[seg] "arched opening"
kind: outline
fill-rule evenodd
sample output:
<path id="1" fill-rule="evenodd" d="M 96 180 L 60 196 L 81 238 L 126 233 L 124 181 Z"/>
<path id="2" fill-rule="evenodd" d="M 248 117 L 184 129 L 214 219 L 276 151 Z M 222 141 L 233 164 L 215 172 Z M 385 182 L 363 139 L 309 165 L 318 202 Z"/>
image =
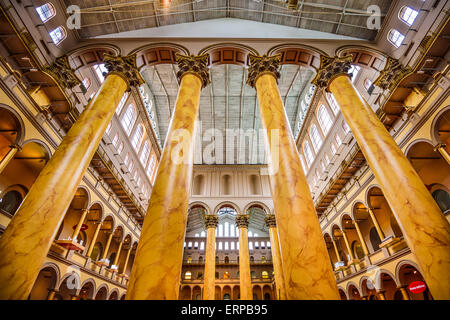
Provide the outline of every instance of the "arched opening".
<path id="1" fill-rule="evenodd" d="M 19 116 L 15 114 L 10 110 L 0 106 L 0 161 L 9 153 L 12 145 L 19 144 L 21 139 L 24 137 L 22 132 L 23 128 Z"/>
<path id="2" fill-rule="evenodd" d="M 78 275 L 74 270 L 74 272 L 66 277 L 60 285 L 59 290 L 58 288 L 58 293 L 62 300 L 72 300 L 76 299 L 77 290 L 81 285 L 80 280 Z"/>
<path id="3" fill-rule="evenodd" d="M 349 301 L 350 300 L 361 300 L 361 296 L 358 290 L 355 285 L 351 284 L 348 288 Z"/>
<path id="4" fill-rule="evenodd" d="M 384 294 L 386 300 L 394 300 L 394 296 L 396 291 L 397 291 L 397 285 L 395 281 L 389 274 L 381 272 L 380 276 L 381 282 L 381 290 Z"/>
<path id="5" fill-rule="evenodd" d="M 327 232 L 324 236 L 324 239 L 330 260 L 331 266 L 332 264 L 333 269 L 335 269 L 339 268 L 338 262 L 340 262 L 340 257 L 337 256 L 334 247 L 331 237 Z"/>
<path id="6" fill-rule="evenodd" d="M 403 236 L 402 232 L 398 223 L 385 197 L 383 193 L 380 188 L 376 187 L 372 187 L 368 193 L 368 202 L 380 227 L 384 234 L 386 239 L 390 237 L 399 238 Z"/>
<path id="7" fill-rule="evenodd" d="M 260 286 L 258 285 L 254 285 L 253 288 L 252 293 L 253 291 L 253 300 L 262 300 L 262 290 Z"/>
<path id="8" fill-rule="evenodd" d="M 190 286 L 183 286 L 181 290 L 180 300 L 191 300 L 191 290 Z"/>
<path id="9" fill-rule="evenodd" d="M 237 300 L 240 299 L 240 289 L 239 285 L 237 285 L 233 287 L 233 300 Z"/>
<path id="10" fill-rule="evenodd" d="M 195 286 L 192 291 L 192 294 L 193 300 L 202 300 L 202 292 L 200 286 Z"/>
<path id="11" fill-rule="evenodd" d="M 264 285 L 263 290 L 263 299 L 266 300 L 272 300 L 272 293 L 273 291 L 271 287 L 267 285 Z"/>
<path id="12" fill-rule="evenodd" d="M 346 236 L 354 259 L 359 260 L 364 258 L 365 254 L 361 244 L 360 241 L 354 222 L 350 216 L 351 215 L 345 214 L 344 214 L 342 218 L 341 223 L 342 229 Z"/>
<path id="13" fill-rule="evenodd" d="M 406 263 L 401 265 L 398 272 L 398 278 L 402 286 L 404 286 L 407 295 L 410 300 L 432 300 L 433 298 L 423 277 L 419 270 L 414 266 Z"/>
<path id="14" fill-rule="evenodd" d="M 381 240 L 377 233 L 367 208 L 363 203 L 357 202 L 353 207 L 353 216 L 359 227 L 363 238 L 367 246 L 370 254 L 371 253 L 378 251 Z"/>
<path id="15" fill-rule="evenodd" d="M 338 289 L 341 301 L 342 300 L 347 300 L 347 297 L 344 291 L 345 290 L 339 289 Z"/>
<path id="16" fill-rule="evenodd" d="M 108 290 L 106 286 L 101 286 L 103 287 L 99 288 L 95 296 L 95 300 L 106 300 L 107 298 Z"/>
<path id="17" fill-rule="evenodd" d="M 224 286 L 222 291 L 223 299 L 224 300 L 231 300 L 231 287 L 227 285 L 225 286 Z"/>
<path id="18" fill-rule="evenodd" d="M 347 249 L 345 243 L 342 232 L 339 228 L 339 227 L 335 225 L 335 226 L 332 227 L 332 235 L 336 245 L 339 255 L 339 261 L 341 261 L 345 263 L 345 265 L 348 265 L 351 261 L 350 254 Z"/>
<path id="19" fill-rule="evenodd" d="M 118 295 L 117 291 L 113 291 L 110 295 L 108 300 L 118 300 Z"/>
<path id="20" fill-rule="evenodd" d="M 46 300 L 50 298 L 50 294 L 52 290 L 55 290 L 56 285 L 58 281 L 58 275 L 55 269 L 51 267 L 45 267 L 40 271 L 31 291 L 29 297 L 30 300 Z"/>
<path id="21" fill-rule="evenodd" d="M 81 300 L 90 300 L 94 298 L 95 290 L 93 282 L 89 281 L 88 281 L 82 286 L 78 295 L 80 301 Z"/>
<path id="22" fill-rule="evenodd" d="M 40 142 L 31 141 L 26 143 L 21 150 L 17 151 L 12 159 L 8 163 L 4 169 L 0 174 L 0 190 L 4 191 L 0 195 L 2 202 L 8 201 L 8 205 L 4 204 L 0 205 L 12 215 L 14 214 L 28 191 L 34 183 L 41 171 L 47 163 L 50 157 L 48 149 Z M 19 193 L 11 192 L 6 198 L 6 193 L 12 189 L 16 190 Z M 21 186 L 20 188 L 10 188 L 13 186 Z M 17 205 L 20 200 L 19 205 Z"/>
<path id="23" fill-rule="evenodd" d="M 442 211 L 443 213 L 448 214 L 450 207 L 450 178 L 450 167 L 448 164 L 437 151 L 434 151 L 434 147 L 429 143 L 424 141 L 420 141 L 413 144 L 409 149 L 407 153 L 407 157 Z M 444 132 L 446 127 L 450 125 L 446 124 L 445 121 L 440 121 L 437 126 L 439 129 L 439 137 L 446 140 L 447 142 L 449 134 Z M 445 149 L 447 153 L 449 148 L 448 146 Z M 439 171 L 435 169 L 439 167 Z"/>
<path id="24" fill-rule="evenodd" d="M 364 279 L 361 284 L 361 290 L 364 297 L 366 297 L 367 300 L 378 300 L 377 292 L 375 286 L 375 279 Z"/>
<path id="25" fill-rule="evenodd" d="M 83 222 L 78 234 L 75 234 L 78 225 L 84 212 L 87 208 L 89 200 L 89 195 L 86 189 L 82 188 L 78 188 L 66 213 L 55 238 L 57 244 L 62 247 L 68 250 L 82 251 L 85 249 L 87 238 L 86 232 L 88 227 L 85 223 L 86 219 Z M 94 214 L 98 213 L 95 209 Z"/>

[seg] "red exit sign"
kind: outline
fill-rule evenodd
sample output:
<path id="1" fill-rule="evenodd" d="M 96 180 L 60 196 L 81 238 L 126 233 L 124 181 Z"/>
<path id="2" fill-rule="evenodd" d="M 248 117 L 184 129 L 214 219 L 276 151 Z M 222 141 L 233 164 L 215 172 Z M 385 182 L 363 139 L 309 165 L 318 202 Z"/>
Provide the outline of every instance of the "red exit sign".
<path id="1" fill-rule="evenodd" d="M 415 281 L 411 283 L 410 283 L 408 287 L 409 290 L 413 293 L 421 293 L 425 291 L 426 289 L 426 284 L 422 281 Z"/>

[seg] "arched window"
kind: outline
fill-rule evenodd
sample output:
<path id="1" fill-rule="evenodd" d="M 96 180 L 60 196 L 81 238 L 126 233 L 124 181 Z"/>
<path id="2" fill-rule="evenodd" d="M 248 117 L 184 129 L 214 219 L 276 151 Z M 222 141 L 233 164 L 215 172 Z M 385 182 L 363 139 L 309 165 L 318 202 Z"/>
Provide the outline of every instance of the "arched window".
<path id="1" fill-rule="evenodd" d="M 319 107 L 318 114 L 318 120 L 323 132 L 324 132 L 325 136 L 327 134 L 332 125 L 332 120 L 329 114 L 324 105 L 322 105 Z"/>
<path id="2" fill-rule="evenodd" d="M 322 139 L 316 126 L 316 125 L 313 124 L 311 128 L 310 135 L 313 146 L 316 151 L 317 152 L 320 148 L 322 144 Z"/>
<path id="3" fill-rule="evenodd" d="M 399 13 L 399 18 L 408 25 L 410 26 L 413 24 L 415 20 L 418 15 L 418 11 L 415 10 L 408 6 L 403 6 L 405 7 L 402 7 Z"/>
<path id="4" fill-rule="evenodd" d="M 90 79 L 88 78 L 84 78 L 82 82 L 84 87 L 86 90 L 90 87 L 91 83 Z"/>
<path id="5" fill-rule="evenodd" d="M 49 32 L 49 34 L 54 44 L 57 45 L 63 41 L 67 36 L 67 34 L 64 27 L 60 26 Z"/>
<path id="6" fill-rule="evenodd" d="M 117 133 L 116 133 L 112 141 L 113 146 L 117 148 L 119 140 L 119 137 Z"/>
<path id="7" fill-rule="evenodd" d="M 327 95 L 330 106 L 334 114 L 337 114 L 339 112 L 340 108 L 337 101 L 332 93 L 328 93 Z"/>
<path id="8" fill-rule="evenodd" d="M 121 153 L 124 147 L 124 145 L 122 141 L 117 149 L 118 154 L 122 154 Z"/>
<path id="9" fill-rule="evenodd" d="M 142 124 L 139 124 L 133 136 L 132 140 L 132 144 L 135 150 L 138 151 L 143 139 L 144 133 L 144 128 Z"/>
<path id="10" fill-rule="evenodd" d="M 5 193 L 1 199 L 0 197 L 0 212 L 5 212 L 10 215 L 14 215 L 21 203 L 23 199 L 21 193 L 17 192 L 19 191 L 12 190 Z"/>
<path id="11" fill-rule="evenodd" d="M 145 166 L 148 160 L 150 152 L 150 148 L 149 143 L 148 141 L 145 141 L 140 157 L 140 161 L 145 168 Z"/>
<path id="12" fill-rule="evenodd" d="M 342 122 L 342 127 L 345 133 L 348 134 L 350 131 L 350 129 L 348 125 L 345 120 Z"/>
<path id="13" fill-rule="evenodd" d="M 185 274 L 185 275 L 184 279 L 189 280 L 191 279 L 192 275 L 193 274 L 189 271 L 188 270 Z"/>
<path id="14" fill-rule="evenodd" d="M 108 72 L 108 69 L 106 68 L 104 64 L 98 64 L 94 66 L 94 71 L 95 71 L 100 82 L 103 83 L 105 79 L 104 73 L 105 74 L 109 73 Z"/>
<path id="15" fill-rule="evenodd" d="M 342 141 L 338 134 L 336 132 L 335 139 L 336 143 L 338 147 L 342 144 Z"/>
<path id="16" fill-rule="evenodd" d="M 312 151 L 308 141 L 307 140 L 304 144 L 303 149 L 306 159 L 308 166 L 312 163 L 313 159 L 314 159 Z"/>
<path id="17" fill-rule="evenodd" d="M 394 46 L 398 48 L 402 43 L 405 37 L 405 36 L 395 29 L 391 29 L 388 34 L 388 39 Z"/>
<path id="18" fill-rule="evenodd" d="M 219 242 L 218 245 L 218 250 L 223 250 L 223 246 L 222 242 Z"/>
<path id="19" fill-rule="evenodd" d="M 116 109 L 116 114 L 120 114 L 121 110 L 122 110 L 125 103 L 128 97 L 128 92 L 125 92 L 122 97 Z"/>
<path id="20" fill-rule="evenodd" d="M 433 197 L 443 213 L 447 212 L 450 208 L 450 196 L 446 191 L 441 189 L 436 189 L 432 194 Z"/>
<path id="21" fill-rule="evenodd" d="M 262 271 L 262 273 L 261 274 L 263 279 L 268 279 L 269 277 L 269 275 L 267 271 Z"/>
<path id="22" fill-rule="evenodd" d="M 146 173 L 149 178 L 152 176 L 155 165 L 155 157 L 153 154 L 150 160 L 150 162 L 147 168 Z"/>
<path id="23" fill-rule="evenodd" d="M 130 104 L 127 109 L 121 121 L 121 123 L 124 129 L 129 136 L 130 134 L 135 121 L 136 115 L 134 106 L 131 104 Z"/>
<path id="24" fill-rule="evenodd" d="M 55 16 L 56 12 L 55 8 L 54 7 L 51 3 L 47 3 L 43 5 L 36 8 L 36 10 L 39 16 L 43 23 L 47 22 L 49 20 Z"/>
<path id="25" fill-rule="evenodd" d="M 229 246 L 228 242 L 225 242 L 224 245 L 224 250 L 228 250 L 229 248 Z M 227 256 L 226 258 L 228 258 Z"/>
<path id="26" fill-rule="evenodd" d="M 358 74 L 361 68 L 361 67 L 356 65 L 352 65 L 350 69 L 348 70 L 348 74 L 352 75 L 351 76 L 351 80 L 353 83 Z M 330 94 L 332 95 L 331 92 Z"/>

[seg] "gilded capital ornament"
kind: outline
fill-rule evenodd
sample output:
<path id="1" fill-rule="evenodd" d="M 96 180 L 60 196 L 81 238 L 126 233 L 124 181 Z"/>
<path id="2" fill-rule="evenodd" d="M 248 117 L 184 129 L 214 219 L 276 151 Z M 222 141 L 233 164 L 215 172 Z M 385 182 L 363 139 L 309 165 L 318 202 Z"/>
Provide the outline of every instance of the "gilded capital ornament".
<path id="1" fill-rule="evenodd" d="M 115 74 L 121 76 L 127 83 L 129 87 L 136 87 L 142 85 L 145 81 L 141 75 L 137 67 L 136 60 L 136 55 L 134 54 L 126 56 L 116 56 L 108 54 L 104 54 L 104 62 L 105 66 L 108 70 L 109 74 Z"/>
<path id="2" fill-rule="evenodd" d="M 207 229 L 210 228 L 216 228 L 218 224 L 218 216 L 213 214 L 207 214 L 203 216 L 205 217 L 204 218 L 205 226 Z"/>
<path id="3" fill-rule="evenodd" d="M 235 219 L 236 225 L 239 228 L 248 228 L 249 220 L 249 215 L 247 214 L 238 214 Z"/>
<path id="4" fill-rule="evenodd" d="M 390 90 L 398 84 L 404 76 L 412 71 L 411 67 L 403 67 L 400 62 L 396 59 L 387 56 L 387 61 L 385 67 L 380 73 L 378 77 L 374 82 L 374 85 L 378 86 L 384 90 L 388 89 Z"/>
<path id="5" fill-rule="evenodd" d="M 276 219 L 274 214 L 267 214 L 265 218 L 265 222 L 268 228 L 272 228 L 276 227 Z"/>
<path id="6" fill-rule="evenodd" d="M 442 143 L 438 143 L 434 148 L 433 150 L 436 152 L 437 151 L 440 149 L 442 149 L 446 148 L 446 144 Z"/>
<path id="7" fill-rule="evenodd" d="M 192 74 L 200 78 L 202 82 L 202 88 L 206 87 L 210 82 L 208 62 L 209 62 L 209 55 L 205 54 L 197 56 L 192 55 L 188 56 L 176 53 L 176 61 L 180 70 L 177 73 L 177 78 L 180 83 L 182 78 L 185 74 Z"/>
<path id="8" fill-rule="evenodd" d="M 280 76 L 280 71 L 279 71 L 281 59 L 281 53 L 273 56 L 268 56 L 266 55 L 260 56 L 249 54 L 249 66 L 248 71 L 247 84 L 251 86 L 251 87 L 255 87 L 256 81 L 258 77 L 264 74 L 272 74 L 277 80 Z"/>
<path id="9" fill-rule="evenodd" d="M 77 85 L 81 84 L 81 80 L 75 75 L 75 71 L 70 66 L 68 58 L 66 55 L 57 58 L 52 65 L 45 67 L 45 71 L 57 80 L 61 86 L 61 87 L 71 89 Z"/>
<path id="10" fill-rule="evenodd" d="M 346 75 L 350 77 L 348 72 L 351 67 L 352 60 L 352 56 L 336 57 L 332 57 L 321 55 L 320 60 L 320 66 L 315 77 L 312 81 L 312 85 L 313 84 L 320 88 L 327 88 L 332 79 L 333 79 L 339 75 Z"/>

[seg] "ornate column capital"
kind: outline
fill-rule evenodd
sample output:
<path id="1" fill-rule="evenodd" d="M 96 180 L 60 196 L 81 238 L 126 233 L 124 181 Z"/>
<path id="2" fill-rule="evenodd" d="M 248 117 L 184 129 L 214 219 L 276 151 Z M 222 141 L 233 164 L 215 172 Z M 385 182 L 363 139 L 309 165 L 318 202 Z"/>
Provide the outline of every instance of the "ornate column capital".
<path id="1" fill-rule="evenodd" d="M 216 228 L 218 224 L 218 220 L 219 220 L 217 215 L 213 214 L 206 214 L 204 217 L 205 226 L 207 229 L 210 228 Z"/>
<path id="2" fill-rule="evenodd" d="M 192 74 L 198 77 L 202 82 L 202 88 L 206 87 L 210 82 L 209 70 L 208 63 L 209 59 L 209 55 L 205 54 L 197 56 L 192 55 L 188 56 L 179 54 L 177 52 L 176 57 L 176 61 L 180 70 L 177 73 L 177 78 L 180 83 L 182 78 L 185 74 Z"/>
<path id="3" fill-rule="evenodd" d="M 446 148 L 446 144 L 444 143 L 438 143 L 434 148 L 435 153 L 437 150 L 438 152 L 440 148 L 441 149 Z"/>
<path id="4" fill-rule="evenodd" d="M 18 152 L 22 151 L 22 147 L 18 144 L 14 143 L 12 144 L 11 144 L 8 146 L 12 149 L 17 149 Z"/>
<path id="5" fill-rule="evenodd" d="M 268 228 L 275 228 L 276 226 L 276 219 L 274 214 L 267 214 L 265 218 L 265 222 Z"/>
<path id="6" fill-rule="evenodd" d="M 247 214 L 238 214 L 235 219 L 236 225 L 239 228 L 248 228 L 249 220 L 249 215 Z"/>
<path id="7" fill-rule="evenodd" d="M 387 61 L 385 67 L 380 73 L 376 80 L 374 81 L 374 85 L 378 86 L 384 90 L 388 89 L 390 90 L 397 85 L 399 81 L 404 78 L 404 76 L 412 71 L 411 67 L 407 66 L 407 67 L 402 66 L 400 62 L 396 59 L 387 56 Z"/>
<path id="8" fill-rule="evenodd" d="M 116 56 L 108 54 L 104 54 L 104 62 L 105 66 L 108 70 L 109 74 L 115 74 L 122 77 L 127 83 L 129 87 L 134 87 L 142 85 L 145 81 L 141 75 L 137 67 L 136 60 L 136 54 L 125 56 Z"/>
<path id="9" fill-rule="evenodd" d="M 280 72 L 279 70 L 281 59 L 281 53 L 273 56 L 262 55 L 264 56 L 257 56 L 249 53 L 249 66 L 248 71 L 247 84 L 251 86 L 251 87 L 255 87 L 256 81 L 258 77 L 264 74 L 272 74 L 277 80 L 280 76 Z"/>
<path id="10" fill-rule="evenodd" d="M 57 58 L 52 65 L 45 67 L 45 71 L 51 75 L 63 88 L 71 89 L 77 85 L 81 84 L 81 80 L 75 75 L 75 71 L 71 67 L 67 56 L 64 55 Z"/>
<path id="11" fill-rule="evenodd" d="M 348 55 L 343 57 L 332 57 L 321 55 L 320 60 L 320 66 L 315 77 L 312 81 L 312 85 L 313 84 L 320 88 L 327 88 L 331 81 L 336 77 L 340 75 L 346 75 L 350 77 L 348 73 L 349 69 L 351 68 L 352 56 Z"/>

